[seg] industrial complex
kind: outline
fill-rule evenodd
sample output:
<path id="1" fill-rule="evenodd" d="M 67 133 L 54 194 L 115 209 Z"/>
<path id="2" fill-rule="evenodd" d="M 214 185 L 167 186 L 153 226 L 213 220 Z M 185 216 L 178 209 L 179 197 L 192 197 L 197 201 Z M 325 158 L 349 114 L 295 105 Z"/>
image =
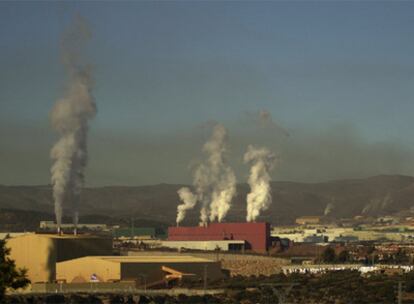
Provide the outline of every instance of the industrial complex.
<path id="1" fill-rule="evenodd" d="M 216 281 L 228 276 L 270 275 L 286 271 L 300 272 L 309 268 L 313 270 L 325 248 L 331 246 L 338 254 L 342 251 L 348 251 L 348 258 L 362 267 L 373 258 L 359 242 L 370 242 L 378 260 L 384 263 L 403 249 L 408 259 L 414 258 L 410 226 L 392 223 L 386 225 L 338 226 L 331 224 L 322 223 L 314 217 L 302 217 L 296 221 L 299 225 L 280 227 L 263 222 L 215 223 L 199 226 L 174 226 L 168 227 L 166 236 L 158 227 L 115 227 L 106 226 L 107 232 L 95 230 L 91 233 L 69 234 L 55 234 L 47 233 L 49 227 L 56 227 L 51 223 L 43 222 L 41 233 L 17 233 L 8 235 L 7 246 L 11 249 L 10 256 L 16 263 L 17 267 L 27 269 L 27 276 L 34 292 L 52 292 L 58 288 L 62 290 L 90 290 L 92 282 L 95 289 L 106 290 L 125 288 L 140 290 L 150 288 L 168 288 L 186 282 Z M 401 243 L 397 246 L 392 245 L 392 241 Z M 96 223 L 94 227 L 104 227 Z"/>
<path id="2" fill-rule="evenodd" d="M 263 253 L 267 251 L 271 243 L 270 232 L 270 223 L 257 223 L 251 222 L 249 223 L 211 223 L 206 226 L 188 227 L 169 227 L 168 232 L 168 242 L 164 242 L 163 244 L 167 245 L 170 241 L 176 248 L 180 244 L 176 242 L 182 242 L 183 246 L 193 246 L 197 247 L 200 242 L 210 241 L 214 243 L 214 241 L 226 241 L 227 250 L 235 251 L 250 250 L 256 252 Z M 220 247 L 220 243 L 215 244 Z"/>
<path id="3" fill-rule="evenodd" d="M 87 235 L 76 235 L 38 234 L 32 233 L 11 238 L 7 240 L 7 246 L 11 249 L 10 256 L 15 261 L 17 266 L 25 268 L 29 271 L 27 274 L 32 283 L 41 282 L 53 282 L 56 278 L 56 264 L 65 261 L 85 256 L 104 255 L 112 255 L 112 239 Z"/>
<path id="4" fill-rule="evenodd" d="M 93 231 L 103 231 L 108 230 L 108 226 L 105 224 L 97 224 L 77 223 L 76 225 L 72 223 L 68 223 L 70 224 L 61 224 L 59 228 L 66 231 L 72 231 L 75 229 L 80 230 L 85 229 Z M 41 229 L 47 231 L 53 231 L 53 232 L 58 230 L 58 225 L 53 221 L 41 221 L 39 227 Z"/>
<path id="5" fill-rule="evenodd" d="M 153 255 L 145 257 L 138 257 L 118 256 L 113 254 L 112 238 L 87 235 L 72 235 L 40 234 L 30 233 L 7 239 L 7 247 L 11 249 L 10 256 L 16 263 L 17 267 L 27 269 L 27 276 L 32 284 L 43 285 L 58 282 L 63 284 L 84 283 L 132 282 L 136 288 L 142 287 L 165 286 L 171 282 L 180 281 L 185 279 L 198 280 L 205 277 L 212 281 L 222 278 L 221 266 L 220 262 L 189 256 L 174 255 L 162 256 Z M 90 288 L 86 283 L 85 288 Z"/>
<path id="6" fill-rule="evenodd" d="M 98 283 L 117 283 L 128 282 L 137 288 L 148 287 L 166 286 L 185 280 L 217 280 L 223 277 L 221 261 L 213 259 L 171 252 L 167 254 L 156 254 L 145 256 L 135 255 L 131 256 L 121 255 L 114 246 L 113 239 L 125 240 L 128 230 L 122 233 L 104 234 L 66 234 L 32 233 L 17 234 L 7 239 L 7 246 L 11 249 L 10 256 L 16 263 L 17 267 L 27 269 L 27 276 L 36 290 L 48 289 L 49 284 L 75 284 L 79 287 L 83 284 Z M 135 236 L 135 230 L 148 236 L 139 235 L 135 240 L 139 243 L 148 242 L 158 242 L 158 249 L 167 247 L 179 251 L 186 249 L 201 251 L 229 251 L 241 253 L 251 252 L 258 253 L 266 253 L 271 245 L 270 223 L 212 223 L 206 226 L 186 227 L 168 227 L 168 238 L 163 240 L 155 239 L 154 231 L 150 229 L 134 228 L 134 233 L 129 234 L 131 238 Z M 55 227 L 50 222 L 47 227 Z"/>
<path id="7" fill-rule="evenodd" d="M 90 282 L 92 275 L 95 282 L 103 282 L 135 281 L 140 285 L 148 287 L 156 285 L 165 285 L 171 280 L 197 277 L 201 278 L 206 270 L 209 278 L 215 280 L 222 278 L 220 263 L 200 258 L 189 256 L 153 256 L 90 256 L 57 263 L 57 280 L 73 283 L 83 283 Z"/>

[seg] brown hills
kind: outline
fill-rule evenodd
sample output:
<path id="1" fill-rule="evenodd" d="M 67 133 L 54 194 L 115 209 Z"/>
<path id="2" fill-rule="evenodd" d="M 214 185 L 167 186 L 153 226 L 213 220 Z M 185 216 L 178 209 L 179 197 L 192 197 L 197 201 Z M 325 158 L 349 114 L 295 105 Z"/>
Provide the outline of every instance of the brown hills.
<path id="1" fill-rule="evenodd" d="M 351 217 L 362 213 L 375 216 L 407 210 L 414 206 L 414 177 L 395 175 L 381 175 L 362 179 L 341 180 L 317 183 L 272 182 L 273 202 L 269 210 L 264 212 L 259 220 L 265 220 L 275 224 L 285 224 L 292 223 L 296 217 L 306 215 L 323 215 L 325 209 L 328 204 L 334 206 L 330 216 L 337 218 Z M 82 201 L 80 209 L 81 221 L 95 221 L 113 222 L 114 217 L 126 221 L 132 217 L 152 223 L 174 224 L 178 199 L 176 192 L 182 185 L 160 184 L 159 185 L 130 187 L 116 186 L 93 188 L 85 188 L 82 194 Z M 24 220 L 26 223 L 32 219 L 37 221 L 42 218 L 47 219 L 53 219 L 53 206 L 51 186 L 0 186 L 0 225 Z M 233 206 L 227 217 L 227 221 L 243 221 L 245 217 L 245 200 L 248 189 L 247 184 L 238 184 L 238 196 L 234 199 Z M 198 220 L 198 208 L 189 213 L 184 224 L 196 224 Z M 70 206 L 66 206 L 65 215 L 70 217 Z"/>

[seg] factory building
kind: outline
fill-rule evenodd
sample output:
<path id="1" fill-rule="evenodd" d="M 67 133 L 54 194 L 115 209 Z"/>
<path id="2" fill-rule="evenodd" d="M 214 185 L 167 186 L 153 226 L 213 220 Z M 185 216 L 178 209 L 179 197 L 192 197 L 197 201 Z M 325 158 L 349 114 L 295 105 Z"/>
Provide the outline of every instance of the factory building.
<path id="1" fill-rule="evenodd" d="M 270 223 L 211 223 L 207 226 L 189 227 L 169 227 L 168 232 L 168 241 L 183 241 L 187 242 L 194 241 L 215 241 L 226 240 L 245 241 L 244 249 L 262 253 L 267 251 L 271 243 L 270 236 Z"/>
<path id="2" fill-rule="evenodd" d="M 27 234 L 31 234 L 35 232 L 0 232 L 0 239 L 13 238 L 19 236 L 25 235 Z"/>
<path id="3" fill-rule="evenodd" d="M 188 249 L 208 251 L 214 250 L 227 251 L 236 251 L 243 252 L 245 249 L 245 240 L 228 240 L 206 241 L 166 241 L 162 241 L 161 244 L 162 247 L 173 248 L 180 250 L 183 249 Z"/>
<path id="4" fill-rule="evenodd" d="M 109 227 L 105 224 L 97 224 L 77 223 L 76 228 L 79 230 L 83 230 L 81 229 L 96 231 L 105 231 L 109 229 Z M 58 228 L 58 225 L 53 221 L 40 221 L 39 228 L 42 230 L 51 231 L 55 232 Z M 75 226 L 73 223 L 68 223 L 70 224 L 61 224 L 60 226 L 61 230 L 66 231 L 73 231 L 75 228 Z"/>
<path id="5" fill-rule="evenodd" d="M 414 238 L 410 230 L 405 231 L 404 226 L 397 226 L 389 231 L 383 228 L 376 226 L 367 226 L 360 228 L 338 227 L 322 227 L 313 229 L 309 229 L 302 227 L 274 227 L 270 235 L 274 238 L 285 238 L 297 243 L 306 242 L 321 242 L 323 241 L 316 238 L 324 238 L 323 242 L 345 242 L 370 241 L 384 241 L 384 240 L 396 242 L 414 242 Z M 387 225 L 386 228 L 391 229 Z"/>
<path id="6" fill-rule="evenodd" d="M 304 216 L 300 217 L 295 220 L 296 224 L 301 225 L 313 225 L 320 224 L 321 222 L 321 217 L 319 216 Z"/>
<path id="7" fill-rule="evenodd" d="M 56 263 L 85 256 L 94 255 L 112 255 L 112 239 L 87 235 L 63 235 L 41 234 L 31 233 L 7 239 L 6 246 L 11 249 L 10 258 L 15 260 L 17 267 L 24 268 L 28 270 L 27 274 L 32 283 L 41 282 L 51 282 L 55 280 L 56 276 Z"/>
<path id="8" fill-rule="evenodd" d="M 151 227 L 131 227 L 129 228 L 118 228 L 113 230 L 113 234 L 114 238 L 121 239 L 153 239 L 157 237 L 157 232 L 155 228 Z"/>
<path id="9" fill-rule="evenodd" d="M 177 279 L 179 280 L 188 278 L 197 280 L 202 279 L 206 276 L 210 280 L 216 280 L 222 278 L 221 266 L 220 262 L 189 256 L 183 256 L 97 256 L 85 257 L 57 263 L 56 269 L 58 281 L 70 283 L 103 282 L 132 281 L 137 282 L 137 287 L 141 286 L 150 287 L 154 285 L 161 285 Z"/>

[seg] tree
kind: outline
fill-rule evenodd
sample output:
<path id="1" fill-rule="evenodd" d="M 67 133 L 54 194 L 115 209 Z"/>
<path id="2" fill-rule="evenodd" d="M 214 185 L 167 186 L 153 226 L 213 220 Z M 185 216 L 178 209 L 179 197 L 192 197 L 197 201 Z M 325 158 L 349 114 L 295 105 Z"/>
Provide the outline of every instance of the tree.
<path id="1" fill-rule="evenodd" d="M 405 251 L 400 248 L 399 248 L 395 255 L 395 257 L 394 259 L 396 264 L 408 263 L 409 262 L 409 258 Z"/>
<path id="2" fill-rule="evenodd" d="M 335 261 L 336 257 L 334 249 L 328 246 L 323 252 L 322 255 L 322 261 L 326 263 L 333 263 Z"/>
<path id="3" fill-rule="evenodd" d="M 2 239 L 4 240 L 0 240 L 0 302 L 4 302 L 5 293 L 7 288 L 17 289 L 25 287 L 31 282 L 26 278 L 27 269 L 17 269 L 14 261 L 9 256 L 10 252 L 10 248 L 6 248 L 6 239 Z"/>
<path id="4" fill-rule="evenodd" d="M 348 262 L 350 258 L 350 255 L 348 251 L 346 250 L 342 250 L 338 255 L 337 260 L 339 261 L 337 262 L 343 263 Z"/>

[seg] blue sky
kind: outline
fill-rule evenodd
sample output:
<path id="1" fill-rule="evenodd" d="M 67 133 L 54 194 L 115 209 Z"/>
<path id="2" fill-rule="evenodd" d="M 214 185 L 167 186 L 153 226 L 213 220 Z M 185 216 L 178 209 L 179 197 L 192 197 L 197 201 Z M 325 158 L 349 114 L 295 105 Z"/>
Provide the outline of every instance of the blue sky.
<path id="1" fill-rule="evenodd" d="M 199 127 L 209 121 L 221 121 L 229 130 L 231 150 L 230 161 L 237 172 L 239 182 L 245 182 L 246 170 L 240 160 L 247 143 L 266 145 L 280 154 L 281 162 L 273 177 L 280 180 L 317 181 L 330 179 L 360 177 L 377 174 L 414 174 L 413 140 L 414 86 L 414 3 L 406 2 L 345 1 L 243 2 L 200 1 L 136 2 L 132 1 L 46 2 L 0 2 L 0 184 L 44 184 L 49 182 L 49 150 L 56 138 L 49 125 L 49 113 L 56 99 L 63 94 L 65 75 L 59 57 L 59 38 L 78 11 L 90 24 L 94 36 L 85 50 L 85 57 L 94 65 L 95 95 L 99 113 L 91 123 L 90 143 L 90 162 L 87 174 L 87 185 L 125 184 L 188 183 L 191 179 L 190 164 L 200 158 L 200 148 L 208 133 Z M 249 119 L 260 110 L 267 110 L 278 124 L 290 131 L 288 140 L 273 130 L 261 130 Z"/>

